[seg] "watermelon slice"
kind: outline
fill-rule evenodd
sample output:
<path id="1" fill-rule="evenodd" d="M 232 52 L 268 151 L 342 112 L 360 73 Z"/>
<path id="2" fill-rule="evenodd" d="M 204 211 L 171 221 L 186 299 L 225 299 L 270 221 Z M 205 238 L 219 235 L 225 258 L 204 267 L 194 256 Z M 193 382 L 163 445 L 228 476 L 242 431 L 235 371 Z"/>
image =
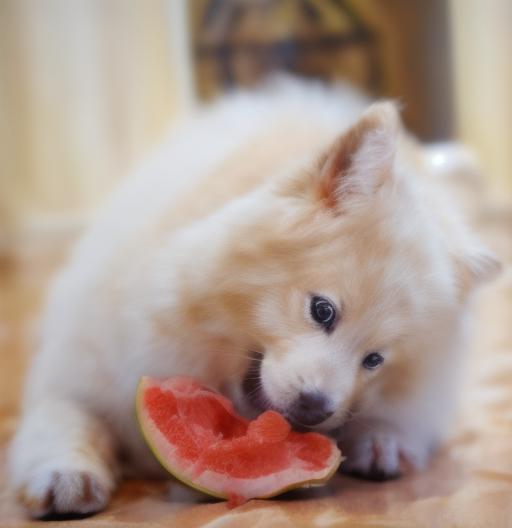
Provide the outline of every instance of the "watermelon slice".
<path id="1" fill-rule="evenodd" d="M 223 396 L 203 386 L 193 379 L 184 377 L 171 378 L 165 381 L 144 377 L 140 382 L 137 393 L 137 415 L 144 437 L 160 463 L 174 476 L 189 486 L 215 497 L 229 499 L 231 505 L 240 504 L 251 498 L 268 498 L 294 488 L 325 483 L 335 472 L 342 460 L 340 451 L 331 439 L 313 432 L 301 433 L 292 431 L 289 423 L 276 411 L 266 411 L 253 421 L 249 421 L 235 413 L 231 402 Z"/>

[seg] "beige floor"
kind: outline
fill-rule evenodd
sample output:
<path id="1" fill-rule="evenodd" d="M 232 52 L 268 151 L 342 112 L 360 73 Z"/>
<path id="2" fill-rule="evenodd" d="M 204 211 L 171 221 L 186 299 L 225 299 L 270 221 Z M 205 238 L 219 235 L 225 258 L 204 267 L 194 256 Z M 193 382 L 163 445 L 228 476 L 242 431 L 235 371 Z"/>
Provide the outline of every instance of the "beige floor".
<path id="1" fill-rule="evenodd" d="M 451 439 L 438 454 L 427 471 L 387 483 L 370 483 L 339 476 L 335 477 L 328 488 L 302 492 L 275 500 L 254 501 L 230 511 L 224 503 L 192 503 L 180 498 L 175 489 L 174 500 L 169 500 L 169 484 L 136 481 L 124 483 L 106 511 L 85 520 L 67 521 L 58 526 L 130 526 L 137 524 L 154 527 L 169 526 L 184 528 L 195 526 L 224 527 L 310 526 L 327 527 L 358 526 L 367 527 L 434 526 L 487 527 L 512 526 L 512 209 L 483 203 L 480 191 L 469 182 L 459 182 L 460 190 L 470 208 L 471 216 L 488 242 L 507 264 L 502 278 L 483 291 L 476 303 L 475 335 L 468 357 L 466 381 L 463 393 L 460 418 Z M 0 260 L 0 526 L 34 526 L 39 523 L 29 522 L 15 502 L 5 483 L 5 446 L 15 426 L 20 383 L 31 345 L 36 314 L 47 282 L 66 250 L 67 243 L 49 244 L 38 242 L 27 246 L 29 250 L 17 261 Z"/>

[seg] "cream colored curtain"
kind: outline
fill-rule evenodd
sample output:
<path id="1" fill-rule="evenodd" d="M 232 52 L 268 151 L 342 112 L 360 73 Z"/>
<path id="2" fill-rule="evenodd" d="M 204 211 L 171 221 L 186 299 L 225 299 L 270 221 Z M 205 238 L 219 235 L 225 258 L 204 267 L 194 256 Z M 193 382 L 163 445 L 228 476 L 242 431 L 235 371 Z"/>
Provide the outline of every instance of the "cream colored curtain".
<path id="1" fill-rule="evenodd" d="M 80 219 L 97 205 L 119 179 L 129 171 L 162 136 L 170 123 L 189 108 L 193 101 L 191 66 L 186 9 L 195 4 L 193 0 L 0 0 L 0 244 L 7 225 L 41 227 L 47 223 L 68 224 L 73 217 Z M 451 0 L 454 55 L 457 127 L 460 138 L 474 147 L 480 155 L 496 193 L 512 194 L 512 61 L 510 57 L 512 46 L 512 3 L 508 0 Z"/>
<path id="2" fill-rule="evenodd" d="M 1 0 L 0 5 L 0 228 L 10 223 L 37 225 L 46 222 L 68 222 L 71 217 L 86 214 L 103 198 L 110 189 L 161 137 L 171 122 L 190 106 L 192 92 L 187 43 L 186 0 Z"/>
<path id="3" fill-rule="evenodd" d="M 461 140 L 472 146 L 480 157 L 484 171 L 488 178 L 495 195 L 510 201 L 512 197 L 512 2 L 508 0 L 451 0 L 455 77 L 455 95 L 457 119 L 457 131 Z"/>

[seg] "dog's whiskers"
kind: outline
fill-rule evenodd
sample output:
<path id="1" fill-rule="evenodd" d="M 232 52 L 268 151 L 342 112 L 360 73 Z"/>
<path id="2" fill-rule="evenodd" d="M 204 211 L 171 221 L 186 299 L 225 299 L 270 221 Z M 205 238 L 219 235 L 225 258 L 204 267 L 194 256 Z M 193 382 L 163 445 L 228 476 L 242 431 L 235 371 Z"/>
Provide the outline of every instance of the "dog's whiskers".
<path id="1" fill-rule="evenodd" d="M 218 351 L 221 355 L 237 357 L 243 359 L 248 359 L 252 362 L 257 363 L 262 363 L 264 357 L 252 356 L 251 357 L 251 353 L 244 352 L 236 353 L 238 352 Z"/>
<path id="2" fill-rule="evenodd" d="M 252 396 L 260 391 L 262 387 L 261 383 L 254 388 L 246 394 L 248 397 Z"/>

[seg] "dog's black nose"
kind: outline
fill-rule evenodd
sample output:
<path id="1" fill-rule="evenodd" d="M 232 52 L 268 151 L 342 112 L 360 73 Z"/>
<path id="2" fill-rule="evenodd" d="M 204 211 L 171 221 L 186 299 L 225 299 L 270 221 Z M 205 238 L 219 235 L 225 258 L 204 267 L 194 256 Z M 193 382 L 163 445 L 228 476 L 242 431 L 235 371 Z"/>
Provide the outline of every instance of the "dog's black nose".
<path id="1" fill-rule="evenodd" d="M 320 392 L 301 392 L 298 397 L 292 405 L 290 409 L 290 418 L 296 421 L 299 425 L 310 426 L 314 426 L 319 424 L 329 418 L 333 413 L 331 401 L 326 396 Z"/>

